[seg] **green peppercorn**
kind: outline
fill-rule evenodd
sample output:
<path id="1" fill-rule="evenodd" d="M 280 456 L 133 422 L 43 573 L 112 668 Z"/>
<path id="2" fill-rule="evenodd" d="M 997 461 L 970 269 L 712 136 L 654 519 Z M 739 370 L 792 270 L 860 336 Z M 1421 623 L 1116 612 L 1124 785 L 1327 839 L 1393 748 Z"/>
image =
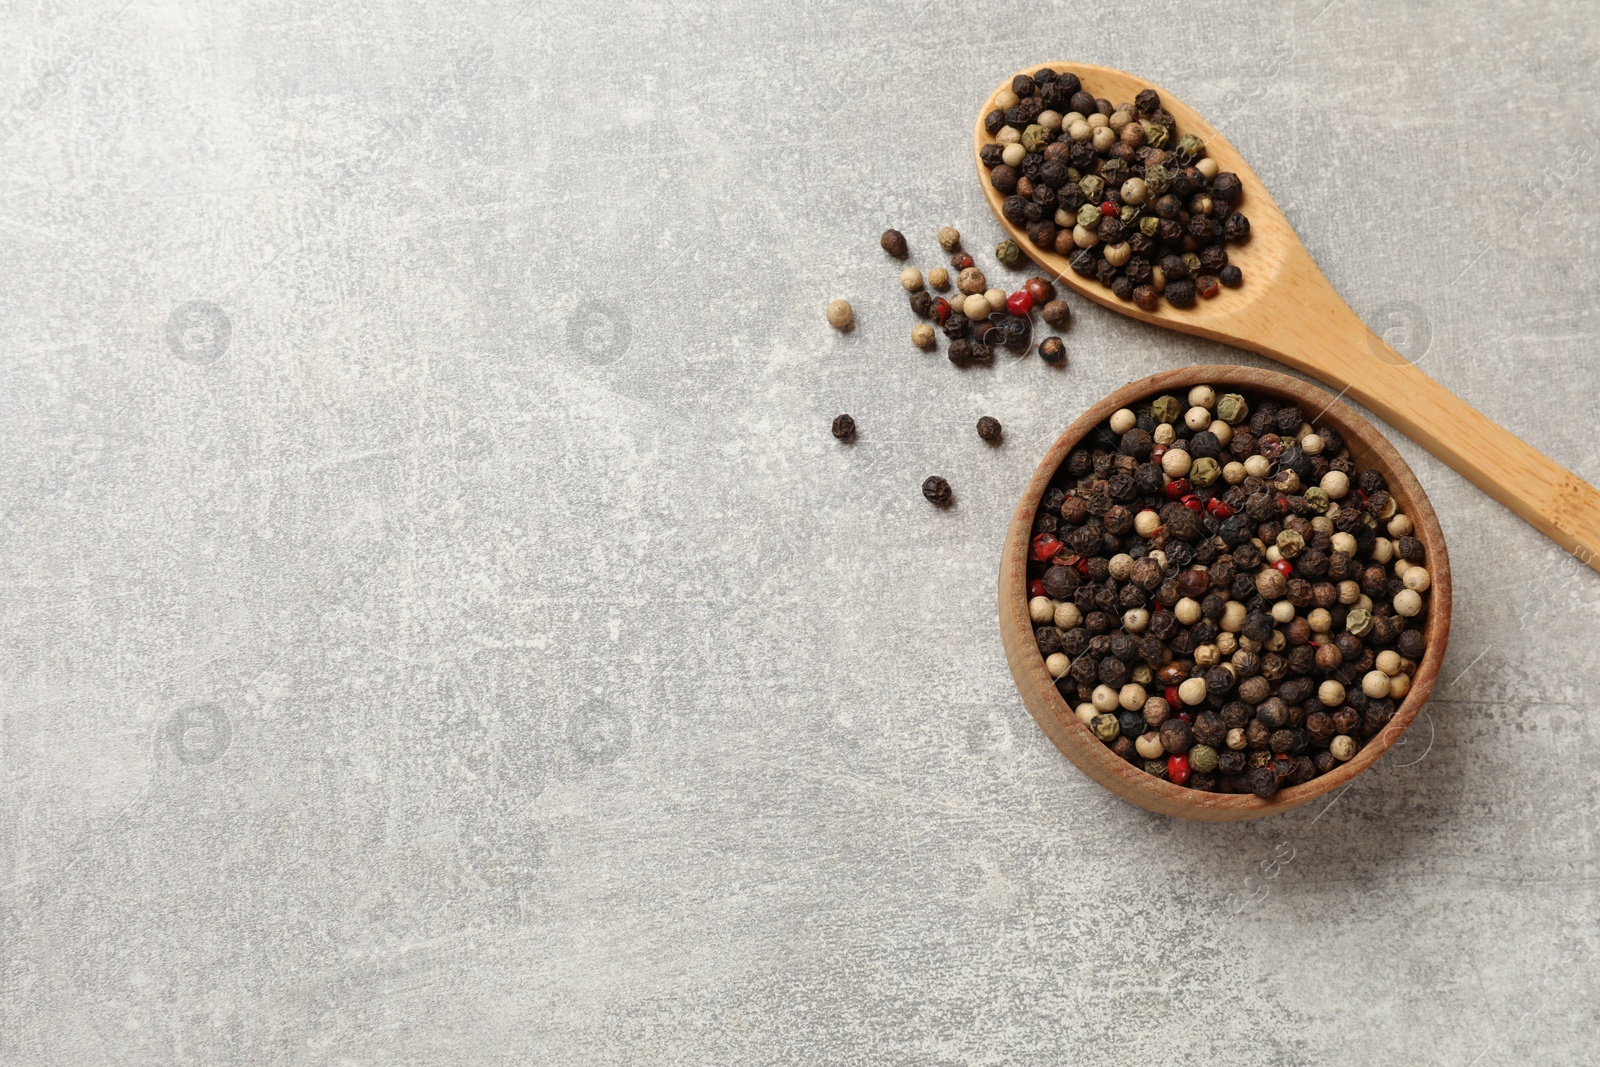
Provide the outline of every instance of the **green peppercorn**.
<path id="1" fill-rule="evenodd" d="M 1352 608 L 1348 613 L 1346 619 L 1346 630 L 1357 637 L 1363 637 L 1372 631 L 1374 624 L 1373 617 L 1369 611 L 1359 608 Z"/>
<path id="2" fill-rule="evenodd" d="M 1092 174 L 1083 177 L 1078 184 L 1081 191 L 1090 201 L 1099 202 L 1102 198 L 1104 192 L 1105 182 L 1099 177 Z"/>
<path id="3" fill-rule="evenodd" d="M 1119 216 L 1123 223 L 1131 225 L 1140 215 L 1140 210 L 1136 205 L 1126 204 L 1121 209 Z"/>
<path id="4" fill-rule="evenodd" d="M 1166 127 L 1150 121 L 1145 121 L 1141 123 L 1145 133 L 1145 142 L 1147 146 L 1158 149 L 1163 148 L 1167 143 L 1169 132 Z"/>
<path id="5" fill-rule="evenodd" d="M 1193 461 L 1188 476 L 1194 485 L 1202 487 L 1208 487 L 1215 483 L 1221 474 L 1221 468 L 1215 459 L 1208 457 L 1203 457 Z"/>
<path id="6" fill-rule="evenodd" d="M 1249 406 L 1244 397 L 1236 393 L 1229 393 L 1224 395 L 1217 403 L 1216 411 L 1219 419 L 1231 426 L 1238 425 L 1246 420 L 1249 415 Z"/>
<path id="7" fill-rule="evenodd" d="M 1174 153 L 1181 160 L 1187 162 L 1203 153 L 1205 149 L 1205 143 L 1201 138 L 1191 132 L 1180 136 L 1174 145 Z"/>
<path id="8" fill-rule="evenodd" d="M 1033 124 L 1026 127 L 1021 137 L 1021 146 L 1029 152 L 1041 152 L 1053 139 L 1053 135 L 1039 124 Z"/>
<path id="9" fill-rule="evenodd" d="M 1139 222 L 1139 230 L 1145 237 L 1154 238 L 1159 230 L 1161 220 L 1154 216 L 1143 216 Z"/>
<path id="10" fill-rule="evenodd" d="M 995 255 L 998 262 L 1007 267 L 1013 267 L 1020 263 L 1022 256 L 1021 249 L 1015 242 L 1008 239 L 996 246 Z"/>
<path id="11" fill-rule="evenodd" d="M 1304 537 L 1299 532 L 1285 529 L 1278 534 L 1275 541 L 1277 547 L 1282 558 L 1291 560 L 1297 557 L 1305 550 L 1306 544 Z"/>
<path id="12" fill-rule="evenodd" d="M 1091 203 L 1085 203 L 1079 207 L 1076 216 L 1076 224 L 1091 228 L 1096 227 L 1101 216 L 1101 212 L 1097 204 Z"/>
<path id="13" fill-rule="evenodd" d="M 1218 763 L 1218 752 L 1213 748 L 1206 745 L 1196 745 L 1189 750 L 1188 757 L 1191 769 L 1196 772 L 1208 774 L 1216 770 Z"/>
<path id="14" fill-rule="evenodd" d="M 1162 395 L 1152 402 L 1150 412 L 1151 416 L 1159 423 L 1176 423 L 1181 416 L 1183 409 L 1181 404 L 1177 397 L 1170 395 Z"/>
<path id="15" fill-rule="evenodd" d="M 1121 727 L 1117 716 L 1109 713 L 1104 713 L 1094 717 L 1091 723 L 1091 728 L 1098 739 L 1108 743 L 1114 740 L 1120 735 Z"/>
<path id="16" fill-rule="evenodd" d="M 1202 271 L 1203 267 L 1198 255 L 1194 253 L 1185 253 L 1180 257 L 1191 276 L 1197 275 Z"/>
<path id="17" fill-rule="evenodd" d="M 1168 761 L 1163 758 L 1144 761 L 1143 768 L 1145 772 L 1155 777 L 1165 780 L 1168 776 Z"/>
<path id="18" fill-rule="evenodd" d="M 1304 492 L 1304 498 L 1307 508 L 1311 513 L 1319 515 L 1324 514 L 1330 505 L 1331 501 L 1327 492 L 1318 486 L 1313 486 Z"/>

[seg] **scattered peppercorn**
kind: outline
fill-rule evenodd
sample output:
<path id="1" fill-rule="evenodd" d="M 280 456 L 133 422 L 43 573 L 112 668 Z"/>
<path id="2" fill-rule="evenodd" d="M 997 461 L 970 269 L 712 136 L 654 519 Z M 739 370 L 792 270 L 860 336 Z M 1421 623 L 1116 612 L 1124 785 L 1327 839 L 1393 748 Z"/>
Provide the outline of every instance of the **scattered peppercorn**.
<path id="1" fill-rule="evenodd" d="M 850 328 L 853 323 L 853 310 L 848 301 L 841 299 L 836 299 L 827 304 L 826 316 L 830 325 L 837 329 L 842 330 Z"/>
<path id="2" fill-rule="evenodd" d="M 925 498 L 936 506 L 941 507 L 947 506 L 952 498 L 952 491 L 949 482 L 943 477 L 935 475 L 927 477 L 922 484 L 922 492 Z"/>
<path id="3" fill-rule="evenodd" d="M 914 327 L 911 333 L 911 340 L 917 348 L 925 350 L 933 350 L 936 345 L 935 333 L 931 325 L 924 323 Z"/>
<path id="4" fill-rule="evenodd" d="M 851 414 L 840 414 L 832 421 L 831 430 L 832 434 L 836 439 L 847 442 L 854 440 L 856 433 L 856 426 Z"/>
<path id="5" fill-rule="evenodd" d="M 1329 772 L 1383 731 L 1410 690 L 1412 674 L 1425 653 L 1430 576 L 1424 546 L 1380 471 L 1360 468 L 1336 429 L 1310 424 L 1300 407 L 1272 396 L 1235 393 L 1201 385 L 1180 396 L 1162 394 L 1118 411 L 1066 457 L 1038 510 L 1026 581 L 1038 598 L 1036 638 L 1068 703 L 1098 710 L 1139 709 L 1133 718 L 1095 735 L 1109 745 L 1131 744 L 1116 754 L 1188 788 L 1254 793 L 1264 799 Z M 1175 273 L 1190 269 L 1175 256 Z"/>
<path id="6" fill-rule="evenodd" d="M 1134 102 L 1116 105 L 1077 89 L 1068 94 L 1064 84 L 1078 85 L 1077 76 L 1064 71 L 1053 80 L 1019 79 L 999 94 L 983 125 L 990 140 L 979 149 L 992 186 L 1005 197 L 1001 214 L 1039 250 L 1069 257 L 1074 272 L 1097 279 L 1120 298 L 1152 311 L 1163 297 L 1180 309 L 1242 283 L 1241 269 L 1228 262 L 1227 246 L 1249 239 L 1249 219 L 1236 209 L 1244 193 L 1238 175 L 1221 171 L 1195 133 L 1177 133 L 1175 121 L 1152 88 L 1140 91 Z M 1023 251 L 1008 241 L 1012 248 L 996 256 L 1009 266 Z"/>
<path id="7" fill-rule="evenodd" d="M 943 267 L 936 267 L 929 271 L 927 277 L 927 284 L 938 291 L 945 291 L 950 285 L 950 278 L 948 270 Z"/>
<path id="8" fill-rule="evenodd" d="M 902 233 L 892 228 L 884 232 L 880 239 L 880 245 L 885 252 L 896 258 L 905 258 L 908 252 L 907 242 Z"/>
<path id="9" fill-rule="evenodd" d="M 1059 365 L 1065 363 L 1067 356 L 1065 344 L 1060 337 L 1048 337 L 1040 345 L 1039 352 L 1042 359 L 1049 363 Z"/>
<path id="10" fill-rule="evenodd" d="M 998 262 L 1007 267 L 1014 267 L 1022 261 L 1022 253 L 1019 245 L 1015 241 L 1007 240 L 996 246 L 995 255 Z"/>
<path id="11" fill-rule="evenodd" d="M 937 238 L 941 248 L 947 252 L 953 252 L 959 248 L 961 239 L 959 231 L 953 227 L 945 226 L 938 231 Z"/>
<path id="12" fill-rule="evenodd" d="M 982 416 L 977 423 L 977 432 L 980 438 L 987 443 L 994 444 L 1000 441 L 1002 434 L 1001 424 L 995 419 L 989 416 Z"/>

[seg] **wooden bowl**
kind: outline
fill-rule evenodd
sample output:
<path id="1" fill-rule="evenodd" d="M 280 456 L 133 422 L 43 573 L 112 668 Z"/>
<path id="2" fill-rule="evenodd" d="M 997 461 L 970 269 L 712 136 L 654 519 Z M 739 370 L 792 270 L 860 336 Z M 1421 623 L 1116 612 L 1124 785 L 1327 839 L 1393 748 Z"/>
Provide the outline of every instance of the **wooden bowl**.
<path id="1" fill-rule="evenodd" d="M 1403 734 L 1427 700 L 1445 654 L 1450 625 L 1451 583 L 1446 545 L 1437 518 L 1414 475 L 1396 451 L 1369 422 L 1322 389 L 1282 373 L 1234 366 L 1197 366 L 1155 374 L 1117 389 L 1074 421 L 1041 461 L 1026 489 L 1007 533 L 999 579 L 999 613 L 1001 634 L 1009 665 L 1027 708 L 1048 737 L 1080 770 L 1120 797 L 1156 813 L 1207 821 L 1246 820 L 1287 811 L 1334 791 L 1373 764 Z M 1292 400 L 1318 425 L 1332 425 L 1340 432 L 1359 467 L 1382 471 L 1400 510 L 1410 517 L 1425 548 L 1430 584 L 1424 657 L 1392 722 L 1347 762 L 1305 784 L 1284 788 L 1268 801 L 1249 794 L 1213 793 L 1177 786 L 1146 773 L 1113 754 L 1073 713 L 1045 668 L 1028 610 L 1027 565 L 1032 528 L 1039 502 L 1070 451 L 1116 411 L 1165 392 L 1182 395 L 1198 383 Z"/>

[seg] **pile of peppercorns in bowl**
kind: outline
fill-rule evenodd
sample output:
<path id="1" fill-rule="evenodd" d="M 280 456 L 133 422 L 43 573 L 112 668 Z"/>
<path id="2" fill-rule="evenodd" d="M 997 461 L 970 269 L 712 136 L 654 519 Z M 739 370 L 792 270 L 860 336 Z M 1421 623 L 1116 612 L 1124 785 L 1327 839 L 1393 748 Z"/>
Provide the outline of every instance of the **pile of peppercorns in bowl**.
<path id="1" fill-rule="evenodd" d="M 1408 727 L 1434 681 L 1449 629 L 1450 585 L 1443 536 L 1423 493 L 1398 455 L 1370 424 L 1323 392 L 1280 373 L 1242 368 L 1204 367 L 1163 373 L 1121 389 L 1077 421 L 1042 463 L 1014 520 L 1002 565 L 1001 620 L 1008 658 L 1030 711 L 1069 758 L 1114 792 L 1155 811 L 1206 819 L 1249 818 L 1306 802 L 1368 766 Z"/>
<path id="2" fill-rule="evenodd" d="M 997 94 L 982 124 L 987 138 L 978 155 L 1001 202 L 1000 213 L 1038 251 L 1066 257 L 1071 270 L 1102 285 L 1146 311 L 1154 311 L 1163 299 L 1177 309 L 1244 283 L 1242 269 L 1230 262 L 1228 248 L 1249 239 L 1250 221 L 1239 209 L 1244 187 L 1238 174 L 1221 170 L 1198 134 L 1180 131 L 1154 89 L 1144 89 L 1131 101 L 1117 103 L 1088 93 L 1075 73 L 1045 67 L 1017 76 Z"/>

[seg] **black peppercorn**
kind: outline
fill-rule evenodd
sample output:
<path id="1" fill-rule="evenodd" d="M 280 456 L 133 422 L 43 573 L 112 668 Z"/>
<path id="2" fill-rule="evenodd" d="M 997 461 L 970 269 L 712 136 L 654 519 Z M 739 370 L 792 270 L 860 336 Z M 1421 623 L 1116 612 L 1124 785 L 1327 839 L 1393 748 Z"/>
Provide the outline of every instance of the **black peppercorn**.
<path id="1" fill-rule="evenodd" d="M 991 444 L 998 443 L 1002 435 L 1002 428 L 998 420 L 988 416 L 982 416 L 977 423 L 977 434 L 984 441 Z"/>
<path id="2" fill-rule="evenodd" d="M 955 339 L 965 337 L 969 327 L 969 320 L 960 312 L 952 312 L 946 319 L 942 329 L 948 338 Z"/>
<path id="3" fill-rule="evenodd" d="M 972 359 L 972 346 L 970 341 L 957 339 L 951 342 L 947 350 L 948 359 L 959 367 L 970 363 Z"/>
<path id="4" fill-rule="evenodd" d="M 1011 90 L 1018 98 L 1025 98 L 1033 96 L 1037 88 L 1034 77 L 1024 73 L 1013 76 Z"/>
<path id="5" fill-rule="evenodd" d="M 851 414 L 840 414 L 832 421 L 831 428 L 832 435 L 837 439 L 848 442 L 854 439 L 856 435 L 856 426 Z"/>
<path id="6" fill-rule="evenodd" d="M 953 497 L 951 487 L 946 479 L 940 476 L 935 475 L 927 477 L 922 484 L 922 492 L 926 499 L 935 505 L 941 507 L 947 506 Z"/>
<path id="7" fill-rule="evenodd" d="M 884 251 L 896 258 L 904 258 L 908 251 L 906 239 L 898 230 L 890 229 L 884 232 L 880 239 L 880 244 Z"/>
<path id="8" fill-rule="evenodd" d="M 1006 124 L 1004 112 L 999 109 L 994 109 L 986 114 L 984 122 L 986 132 L 991 136 L 997 134 Z"/>
<path id="9" fill-rule="evenodd" d="M 920 289 L 910 294 L 910 305 L 912 309 L 919 317 L 926 318 L 930 317 L 934 303 L 934 297 L 925 289 Z"/>
<path id="10" fill-rule="evenodd" d="M 1047 362 L 1058 365 L 1066 360 L 1066 351 L 1064 343 L 1060 337 L 1050 337 L 1041 342 L 1039 350 L 1040 356 Z"/>

